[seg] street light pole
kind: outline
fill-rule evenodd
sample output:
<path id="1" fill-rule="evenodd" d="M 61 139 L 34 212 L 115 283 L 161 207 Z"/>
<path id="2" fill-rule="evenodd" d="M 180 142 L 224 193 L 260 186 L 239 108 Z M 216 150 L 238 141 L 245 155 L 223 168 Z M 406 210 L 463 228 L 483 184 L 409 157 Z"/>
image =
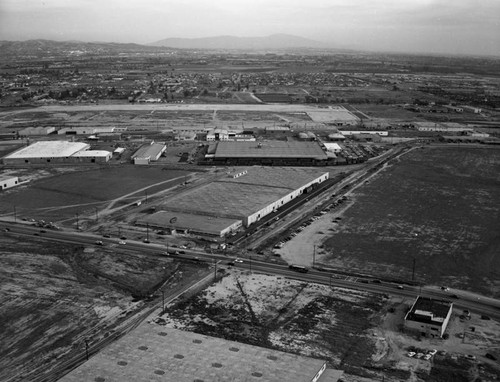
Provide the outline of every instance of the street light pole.
<path id="1" fill-rule="evenodd" d="M 162 295 L 162 315 L 165 311 L 164 302 L 164 292 L 163 290 L 161 291 Z"/>
<path id="2" fill-rule="evenodd" d="M 413 257 L 413 261 L 412 276 L 412 281 L 414 281 L 415 275 L 415 269 L 416 261 L 415 257 Z"/>

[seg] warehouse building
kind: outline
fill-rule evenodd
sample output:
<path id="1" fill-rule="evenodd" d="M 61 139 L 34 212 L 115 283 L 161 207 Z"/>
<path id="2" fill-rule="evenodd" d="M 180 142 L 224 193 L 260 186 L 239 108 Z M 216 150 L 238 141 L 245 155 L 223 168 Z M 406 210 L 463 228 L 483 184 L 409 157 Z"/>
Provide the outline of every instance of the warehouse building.
<path id="1" fill-rule="evenodd" d="M 150 164 L 150 162 L 154 161 L 158 161 L 161 156 L 166 150 L 166 145 L 163 143 L 155 143 L 154 141 L 149 144 L 144 145 L 139 148 L 131 157 L 131 159 L 135 165 L 146 165 Z"/>
<path id="2" fill-rule="evenodd" d="M 227 176 L 209 184 L 195 188 L 171 198 L 159 207 L 162 210 L 138 220 L 137 224 L 144 225 L 148 224 L 152 226 L 164 229 L 176 229 L 204 235 L 221 237 L 237 230 L 242 226 L 247 227 L 279 209 L 292 200 L 309 191 L 317 185 L 329 179 L 329 173 L 315 169 L 305 168 L 275 167 L 252 167 L 229 172 Z"/>
<path id="3" fill-rule="evenodd" d="M 79 142 L 57 141 L 40 141 L 24 147 L 8 155 L 3 158 L 3 163 L 7 165 L 20 165 L 43 164 L 98 163 L 106 163 L 112 157 L 112 153 L 104 150 L 90 150 L 90 144 Z"/>
<path id="4" fill-rule="evenodd" d="M 163 230 L 167 231 L 172 234 L 180 233 L 183 234 L 191 234 L 205 236 L 222 237 L 238 230 L 242 225 L 242 221 L 238 219 L 204 215 L 200 215 L 168 211 L 158 211 L 151 215 L 146 215 L 135 223 L 140 226 Z"/>
<path id="5" fill-rule="evenodd" d="M 106 134 L 115 133 L 115 127 L 70 127 L 66 128 L 59 129 L 57 133 L 60 135 L 85 135 L 102 134 Z"/>
<path id="6" fill-rule="evenodd" d="M 191 382 L 227 381 L 294 382 L 337 382 L 343 375 L 343 370 L 327 369 L 326 361 L 209 336 L 159 325 L 143 324 L 127 335 L 114 342 L 60 379 L 60 382 L 100 381 L 111 382 L 133 381 L 137 382 L 162 381 Z"/>
<path id="7" fill-rule="evenodd" d="M 205 160 L 199 164 L 212 165 L 230 165 L 239 166 L 258 165 L 281 166 L 312 166 L 333 164 L 318 142 L 280 141 L 275 140 L 271 141 L 250 142 L 248 141 L 238 142 L 218 142 L 211 144 L 205 156 Z"/>
<path id="8" fill-rule="evenodd" d="M 19 131 L 18 133 L 20 137 L 31 136 L 39 136 L 48 135 L 53 133 L 57 130 L 56 129 L 55 127 L 29 127 Z"/>
<path id="9" fill-rule="evenodd" d="M 405 329 L 412 331 L 424 336 L 431 337 L 442 337 L 445 331 L 450 319 L 453 307 L 453 305 L 450 301 L 437 300 L 425 297 L 418 296 L 410 310 L 406 315 L 404 321 L 404 325 Z"/>

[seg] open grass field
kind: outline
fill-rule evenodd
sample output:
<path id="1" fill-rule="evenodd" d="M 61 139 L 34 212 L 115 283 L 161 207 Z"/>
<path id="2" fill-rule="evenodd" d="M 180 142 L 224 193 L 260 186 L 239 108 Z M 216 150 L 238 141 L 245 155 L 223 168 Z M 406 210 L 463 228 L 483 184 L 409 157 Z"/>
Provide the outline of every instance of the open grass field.
<path id="1" fill-rule="evenodd" d="M 356 190 L 351 197 L 356 201 L 345 213 L 341 224 L 331 226 L 329 238 L 323 243 L 324 251 L 322 262 L 330 265 L 392 277 L 411 280 L 413 264 L 415 258 L 415 281 L 423 281 L 428 284 L 447 285 L 496 297 L 500 295 L 500 151 L 492 149 L 478 149 L 436 147 L 416 150 L 401 158 L 399 163 L 384 170 L 368 184 Z"/>
<path id="2" fill-rule="evenodd" d="M 140 254 L 125 254 L 112 250 L 65 244 L 40 243 L 35 240 L 20 239 L 1 233 L 0 238 L 0 353 L 0 380 L 16 382 L 32 381 L 38 379 L 48 370 L 66 360 L 69 355 L 85 354 L 85 340 L 91 346 L 114 332 L 120 323 L 152 304 L 136 297 L 152 294 L 164 281 L 170 280 L 164 291 L 167 296 L 182 285 L 198 278 L 204 269 L 187 264 L 177 263 L 163 257 L 154 258 Z"/>
<path id="3" fill-rule="evenodd" d="M 184 181 L 189 172 L 176 170 L 163 171 L 161 167 L 142 167 L 127 166 L 116 168 L 108 168 L 98 167 L 90 170 L 49 176 L 29 183 L 24 186 L 10 189 L 0 195 L 0 213 L 12 213 L 15 205 L 18 217 L 25 217 L 55 221 L 61 220 L 79 214 L 90 213 L 96 209 L 100 209 L 114 199 L 125 195 L 124 201 L 132 203 L 138 200 L 144 200 L 147 193 L 151 194 L 160 190 L 156 184 L 162 182 L 162 188 L 169 188 Z"/>

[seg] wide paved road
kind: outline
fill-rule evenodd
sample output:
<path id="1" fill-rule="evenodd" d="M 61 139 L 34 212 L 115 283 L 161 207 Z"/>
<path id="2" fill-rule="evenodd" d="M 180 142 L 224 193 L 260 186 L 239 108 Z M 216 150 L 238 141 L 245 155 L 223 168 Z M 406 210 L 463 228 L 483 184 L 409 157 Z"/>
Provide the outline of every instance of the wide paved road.
<path id="1" fill-rule="evenodd" d="M 449 290 L 445 291 L 437 288 L 404 285 L 403 289 L 399 289 L 397 284 L 386 282 L 369 278 L 358 278 L 315 269 L 311 269 L 306 273 L 300 273 L 292 270 L 286 265 L 261 261 L 257 256 L 241 259 L 239 263 L 234 261 L 234 257 L 221 253 L 207 253 L 200 250 L 169 248 L 163 244 L 147 243 L 126 240 L 124 245 L 119 238 L 106 238 L 88 233 L 57 230 L 43 229 L 28 224 L 0 221 L 0 231 L 2 235 L 10 235 L 19 237 L 28 236 L 35 239 L 70 243 L 81 245 L 97 245 L 96 241 L 102 241 L 102 246 L 106 248 L 115 248 L 125 253 L 130 252 L 138 252 L 152 256 L 168 256 L 183 261 L 208 262 L 218 266 L 227 267 L 231 266 L 259 273 L 279 275 L 306 282 L 317 283 L 338 287 L 349 288 L 371 292 L 403 296 L 412 298 L 418 295 L 432 298 L 449 300 L 457 307 L 500 319 L 500 300 L 482 296 L 458 290 Z"/>

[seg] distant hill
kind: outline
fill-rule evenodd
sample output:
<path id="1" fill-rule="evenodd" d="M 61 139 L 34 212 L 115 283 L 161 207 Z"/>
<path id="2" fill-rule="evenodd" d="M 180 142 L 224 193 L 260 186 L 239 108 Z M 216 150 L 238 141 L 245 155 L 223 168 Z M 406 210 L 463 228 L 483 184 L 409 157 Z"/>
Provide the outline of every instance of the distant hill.
<path id="1" fill-rule="evenodd" d="M 273 34 L 273 35 L 262 37 L 248 37 L 220 36 L 201 38 L 168 38 L 149 44 L 152 46 L 158 46 L 182 49 L 224 49 L 233 50 L 237 49 L 246 50 L 266 50 L 279 49 L 302 48 L 328 48 L 327 44 L 313 40 L 297 36 L 285 34 Z"/>

